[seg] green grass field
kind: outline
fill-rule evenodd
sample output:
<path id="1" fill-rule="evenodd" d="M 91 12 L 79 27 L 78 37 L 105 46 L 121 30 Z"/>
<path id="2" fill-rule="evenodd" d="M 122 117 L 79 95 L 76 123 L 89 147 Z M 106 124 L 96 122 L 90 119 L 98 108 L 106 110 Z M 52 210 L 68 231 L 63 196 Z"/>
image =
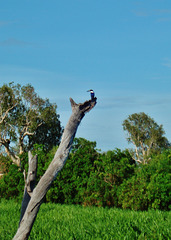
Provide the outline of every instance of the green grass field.
<path id="1" fill-rule="evenodd" d="M 127 240 L 132 240 L 136 239 L 140 240 L 144 239 L 151 240 L 171 239 L 171 213 L 158 211 L 139 212 L 116 209 L 108 209 L 92 207 L 73 206 L 53 204 L 43 204 L 41 207 L 34 225 L 29 239 L 36 240 L 58 240 L 56 239 L 64 240 L 79 239 L 77 240 L 86 239 L 100 239 L 104 240 L 111 239 L 118 240 L 122 239 Z M 20 204 L 16 203 L 13 201 L 1 201 L 0 206 L 0 240 L 11 240 L 13 237 L 17 229 L 20 213 Z"/>

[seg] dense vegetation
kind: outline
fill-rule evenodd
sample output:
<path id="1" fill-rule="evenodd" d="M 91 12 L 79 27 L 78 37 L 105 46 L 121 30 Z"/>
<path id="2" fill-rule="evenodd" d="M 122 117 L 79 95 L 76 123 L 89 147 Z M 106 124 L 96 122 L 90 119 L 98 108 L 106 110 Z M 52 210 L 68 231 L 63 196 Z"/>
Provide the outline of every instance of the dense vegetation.
<path id="1" fill-rule="evenodd" d="M 99 208 L 93 207 L 71 206 L 49 203 L 42 205 L 33 228 L 29 239 L 36 240 L 63 239 L 61 240 L 76 239 L 78 240 L 83 239 L 100 239 L 107 240 L 111 239 L 126 240 L 146 239 L 155 240 L 157 239 L 162 240 L 169 240 L 171 235 L 171 212 L 164 212 L 151 210 L 147 212 L 138 212 L 127 210 L 123 210 L 112 208 Z M 20 204 L 13 201 L 1 201 L 0 206 L 0 236 L 1 240 L 10 240 L 14 235 L 18 226 L 18 221 L 20 213 Z"/>
<path id="2" fill-rule="evenodd" d="M 164 150 L 163 153 L 151 155 L 151 161 L 147 164 L 136 164 L 127 150 L 122 151 L 118 149 L 102 153 L 96 150 L 96 143 L 80 138 L 79 139 L 75 139 L 73 147 L 65 166 L 57 177 L 47 194 L 45 202 L 59 203 L 64 204 L 78 204 L 86 206 L 94 206 L 113 207 L 136 210 L 145 210 L 152 209 L 169 210 L 171 207 L 170 203 L 171 183 L 171 150 Z M 3 198 L 9 199 L 13 198 L 21 200 L 23 193 L 24 182 L 22 172 L 24 168 L 27 170 L 27 154 L 23 154 L 20 158 L 22 159 L 22 170 L 21 170 L 4 157 L 1 158 L 6 173 L 0 180 L 0 197 Z M 47 152 L 42 145 L 34 145 L 34 149 L 33 154 L 38 154 L 38 180 L 44 173 L 53 157 L 56 150 L 56 147 Z"/>
<path id="3" fill-rule="evenodd" d="M 152 209 L 167 210 L 171 210 L 171 152 L 170 143 L 164 135 L 165 133 L 162 125 L 158 125 L 151 117 L 144 113 L 136 113 L 129 116 L 123 123 L 123 128 L 128 134 L 128 141 L 134 145 L 134 150 L 130 151 L 117 149 L 102 153 L 96 149 L 96 142 L 91 142 L 83 138 L 75 139 L 71 152 L 65 166 L 55 180 L 48 192 L 44 201 L 47 203 L 74 204 L 86 206 L 109 207 L 136 210 L 148 210 Z M 3 174 L 0 179 L 0 197 L 6 199 L 22 200 L 24 184 L 23 171 L 28 169 L 28 160 L 27 151 L 31 148 L 33 155 L 38 154 L 38 163 L 37 182 L 41 178 L 54 156 L 62 134 L 62 129 L 56 109 L 56 104 L 50 103 L 48 99 L 41 99 L 31 85 L 21 86 L 18 84 L 10 83 L 0 87 L 0 170 Z"/>

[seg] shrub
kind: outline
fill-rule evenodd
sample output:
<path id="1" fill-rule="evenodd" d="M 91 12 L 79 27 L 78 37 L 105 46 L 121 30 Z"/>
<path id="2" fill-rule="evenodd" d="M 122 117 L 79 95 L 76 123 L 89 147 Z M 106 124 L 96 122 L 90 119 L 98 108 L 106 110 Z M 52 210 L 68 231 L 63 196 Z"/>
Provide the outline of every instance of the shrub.
<path id="1" fill-rule="evenodd" d="M 165 210 L 169 210 L 171 207 L 170 203 L 171 201 L 171 194 L 170 196 L 171 188 L 171 150 L 168 150 L 158 155 L 153 155 L 151 160 L 149 164 L 138 166 L 135 174 L 131 179 L 125 180 L 118 190 L 118 194 L 119 202 L 122 208 L 127 208 L 137 210 L 146 210 L 149 208 Z"/>
<path id="2" fill-rule="evenodd" d="M 85 205 L 92 205 L 114 207 L 112 206 L 118 207 L 118 203 L 117 190 L 124 180 L 130 178 L 134 173 L 135 164 L 132 158 L 127 150 L 125 151 L 121 151 L 120 149 L 116 149 L 116 150 L 101 154 L 94 164 L 95 164 L 95 171 L 91 173 L 90 177 L 88 180 L 88 187 L 86 192 L 86 196 L 84 202 Z"/>
<path id="3" fill-rule="evenodd" d="M 23 194 L 24 182 L 23 174 L 19 168 L 15 165 L 13 164 L 9 167 L 8 174 L 3 175 L 2 179 L 0 179 L 0 186 L 1 184 L 0 193 L 0 197 L 3 198 L 9 199 L 14 198 L 21 198 Z"/>

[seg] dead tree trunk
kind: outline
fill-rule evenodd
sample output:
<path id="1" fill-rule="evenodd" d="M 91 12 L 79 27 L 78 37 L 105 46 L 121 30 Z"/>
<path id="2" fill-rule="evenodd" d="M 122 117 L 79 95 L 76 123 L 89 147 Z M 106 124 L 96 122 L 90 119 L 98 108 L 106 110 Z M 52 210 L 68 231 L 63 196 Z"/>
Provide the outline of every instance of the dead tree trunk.
<path id="1" fill-rule="evenodd" d="M 19 225 L 23 217 L 27 207 L 36 184 L 37 166 L 37 155 L 33 157 L 30 151 L 29 150 L 28 157 L 28 163 L 29 165 L 27 177 L 26 179 L 26 174 L 24 170 L 24 177 L 25 183 L 24 194 L 21 209 L 21 211 L 20 220 Z"/>
<path id="2" fill-rule="evenodd" d="M 60 170 L 62 169 L 67 159 L 78 127 L 80 123 L 86 112 L 90 111 L 94 107 L 96 103 L 96 98 L 85 102 L 82 104 L 76 104 L 73 99 L 70 98 L 71 105 L 72 109 L 72 113 L 63 133 L 60 145 L 53 159 L 45 173 L 42 177 L 37 185 L 31 195 L 31 199 L 28 201 L 28 205 L 20 220 L 20 224 L 16 234 L 12 240 L 26 240 L 29 236 L 33 225 L 40 207 L 46 194 L 52 183 L 55 179 Z M 28 193 L 28 189 L 26 187 L 27 191 Z"/>

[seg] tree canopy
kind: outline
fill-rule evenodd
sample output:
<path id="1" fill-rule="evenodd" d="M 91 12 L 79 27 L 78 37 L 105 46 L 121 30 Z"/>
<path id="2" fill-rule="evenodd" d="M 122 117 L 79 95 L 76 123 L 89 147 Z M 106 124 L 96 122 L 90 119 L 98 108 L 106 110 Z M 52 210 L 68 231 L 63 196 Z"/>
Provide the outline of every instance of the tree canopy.
<path id="1" fill-rule="evenodd" d="M 19 155 L 23 153 L 24 151 L 32 148 L 33 144 L 41 142 L 48 150 L 53 146 L 58 144 L 60 139 L 62 130 L 61 125 L 59 120 L 59 116 L 56 112 L 57 107 L 56 104 L 51 104 L 48 99 L 44 99 L 38 96 L 38 95 L 35 91 L 34 87 L 29 84 L 24 86 L 17 84 L 15 86 L 13 82 L 8 84 L 4 84 L 0 89 L 0 148 L 1 152 L 5 152 L 11 159 L 15 164 L 20 165 L 20 159 Z"/>
<path id="2" fill-rule="evenodd" d="M 150 158 L 149 157 L 153 152 L 160 151 L 169 147 L 169 142 L 165 136 L 164 137 L 165 132 L 162 125 L 158 125 L 153 119 L 143 112 L 139 113 L 135 113 L 129 116 L 123 123 L 123 129 L 127 132 L 128 136 L 127 139 L 129 143 L 132 143 L 135 147 L 135 151 L 133 152 L 133 156 L 134 160 L 140 163 L 147 163 Z"/>
<path id="3" fill-rule="evenodd" d="M 73 148 L 70 154 L 65 166 L 62 171 L 58 174 L 57 178 L 53 183 L 46 196 L 45 201 L 63 204 L 80 204 L 86 206 L 118 207 L 125 209 L 141 210 L 156 209 L 167 210 L 171 209 L 171 173 L 171 149 L 162 151 L 162 153 L 152 154 L 150 162 L 146 164 L 137 165 L 127 150 L 123 150 L 117 149 L 101 153 L 96 148 L 96 143 L 82 138 L 74 140 Z M 8 166 L 4 165 L 6 168 L 6 172 L 0 180 L 0 198 L 4 198 L 8 199 L 13 198 L 22 200 L 24 180 L 22 172 L 18 171 L 18 167 L 13 164 Z M 42 145 L 35 144 L 33 154 L 38 156 L 38 163 L 37 180 L 41 179 L 44 173 L 48 167 L 58 147 L 55 147 L 46 153 Z M 28 157 L 26 153 L 23 156 L 24 169 L 28 170 Z"/>

